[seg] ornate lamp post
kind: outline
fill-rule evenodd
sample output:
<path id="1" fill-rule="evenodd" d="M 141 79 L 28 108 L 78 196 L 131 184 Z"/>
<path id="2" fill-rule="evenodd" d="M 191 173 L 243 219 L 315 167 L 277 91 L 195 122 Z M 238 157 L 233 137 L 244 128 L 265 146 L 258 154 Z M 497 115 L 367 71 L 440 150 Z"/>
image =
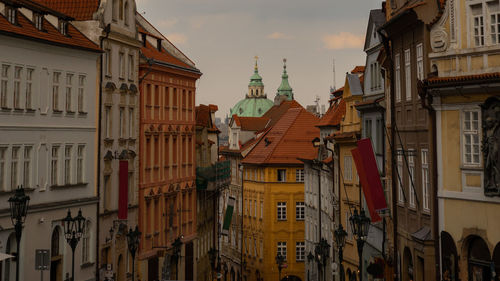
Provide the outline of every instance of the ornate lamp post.
<path id="1" fill-rule="evenodd" d="M 343 281 L 345 277 L 344 275 L 343 264 L 342 265 L 343 257 L 343 249 L 345 245 L 345 238 L 347 235 L 347 233 L 343 228 L 342 224 L 339 224 L 339 226 L 334 232 L 334 233 L 336 244 L 338 248 L 340 277 L 340 280 Z"/>
<path id="2" fill-rule="evenodd" d="M 285 257 L 284 257 L 279 253 L 278 253 L 275 259 L 276 259 L 276 263 L 278 267 L 279 275 L 279 281 L 281 281 L 281 271 L 285 262 Z"/>
<path id="3" fill-rule="evenodd" d="M 141 233 L 138 228 L 138 226 L 137 225 L 133 231 L 131 227 L 129 231 L 126 235 L 127 237 L 128 248 L 132 258 L 132 281 L 136 280 L 135 279 L 135 256 L 139 243 L 139 239 L 141 235 Z"/>
<path id="4" fill-rule="evenodd" d="M 356 237 L 359 260 L 359 280 L 362 281 L 363 274 L 362 273 L 362 255 L 363 247 L 367 237 L 370 224 L 370 220 L 365 214 L 365 212 L 362 208 L 358 216 L 358 210 L 355 208 L 354 213 L 350 218 L 350 221 L 353 228 L 353 232 Z"/>
<path id="5" fill-rule="evenodd" d="M 173 248 L 173 253 L 172 258 L 174 259 L 176 266 L 176 280 L 178 280 L 178 261 L 180 257 L 182 242 L 182 240 L 180 240 L 184 237 L 181 235 L 180 237 L 176 238 L 172 244 Z"/>
<path id="6" fill-rule="evenodd" d="M 326 263 L 329 257 L 329 252 L 330 246 L 326 240 L 327 239 L 321 238 L 320 243 L 316 244 L 315 251 L 316 257 L 318 264 L 318 269 L 321 269 L 321 266 L 323 266 L 323 272 L 318 272 L 320 281 L 322 278 L 320 277 L 324 274 Z"/>
<path id="7" fill-rule="evenodd" d="M 25 221 L 29 204 L 30 197 L 25 194 L 24 189 L 21 184 L 16 190 L 14 195 L 8 199 L 10 205 L 11 219 L 14 226 L 16 238 L 17 247 L 16 262 L 16 281 L 20 280 L 19 279 L 19 274 L 20 252 L 20 242 L 22 233 L 22 229 L 24 221 Z"/>
<path id="8" fill-rule="evenodd" d="M 74 281 L 74 262 L 75 258 L 74 256 L 76 248 L 83 233 L 83 227 L 86 219 L 82 215 L 81 208 L 78 212 L 78 214 L 74 219 L 71 215 L 71 211 L 68 209 L 67 217 L 63 218 L 64 226 L 65 237 L 72 250 L 72 281 Z"/>

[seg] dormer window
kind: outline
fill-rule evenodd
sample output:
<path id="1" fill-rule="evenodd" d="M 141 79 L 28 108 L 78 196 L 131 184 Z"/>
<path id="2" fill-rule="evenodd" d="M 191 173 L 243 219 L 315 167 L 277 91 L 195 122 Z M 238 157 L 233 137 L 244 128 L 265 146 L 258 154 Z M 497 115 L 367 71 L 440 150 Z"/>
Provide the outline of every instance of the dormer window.
<path id="1" fill-rule="evenodd" d="M 34 23 L 36 28 L 39 30 L 43 30 L 43 16 L 40 14 L 34 13 L 33 18 Z"/>
<path id="2" fill-rule="evenodd" d="M 61 34 L 66 35 L 67 35 L 67 22 L 63 20 L 59 20 L 59 30 Z"/>
<path id="3" fill-rule="evenodd" d="M 17 24 L 17 16 L 16 18 L 17 9 L 13 7 L 9 6 L 7 6 L 5 7 L 7 20 L 12 24 Z"/>

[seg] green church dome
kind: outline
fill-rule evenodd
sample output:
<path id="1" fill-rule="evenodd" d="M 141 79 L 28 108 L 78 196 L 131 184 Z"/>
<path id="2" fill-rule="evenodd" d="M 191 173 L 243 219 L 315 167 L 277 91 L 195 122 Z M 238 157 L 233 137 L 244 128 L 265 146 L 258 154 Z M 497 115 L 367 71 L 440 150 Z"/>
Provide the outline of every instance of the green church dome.
<path id="1" fill-rule="evenodd" d="M 262 98 L 246 98 L 238 102 L 231 110 L 231 115 L 237 115 L 240 117 L 260 117 L 266 112 L 273 106 L 273 102 L 266 98 L 260 97 Z"/>
<path id="2" fill-rule="evenodd" d="M 293 91 L 288 81 L 288 75 L 286 69 L 286 59 L 283 59 L 284 65 L 283 64 L 283 69 L 282 80 L 280 85 L 277 91 L 277 95 L 283 96 L 287 96 L 287 100 L 293 100 Z"/>

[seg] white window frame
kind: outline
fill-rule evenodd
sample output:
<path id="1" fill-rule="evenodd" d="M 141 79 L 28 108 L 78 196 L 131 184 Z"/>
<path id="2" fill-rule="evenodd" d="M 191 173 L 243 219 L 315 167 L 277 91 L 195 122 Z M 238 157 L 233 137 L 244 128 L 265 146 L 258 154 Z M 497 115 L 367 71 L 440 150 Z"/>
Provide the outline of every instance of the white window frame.
<path id="1" fill-rule="evenodd" d="M 286 221 L 287 219 L 287 202 L 277 202 L 277 220 L 280 221 Z"/>
<path id="2" fill-rule="evenodd" d="M 462 143 L 461 147 L 462 151 L 462 162 L 463 166 L 470 167 L 479 167 L 482 165 L 481 148 L 481 113 L 479 109 L 473 108 L 469 108 L 461 110 L 461 127 Z M 474 124 L 473 120 L 469 118 L 470 128 L 467 128 L 467 115 L 470 114 L 472 118 L 475 112 L 477 116 L 477 120 L 476 129 L 473 128 Z M 467 153 L 467 146 L 471 147 L 470 148 L 470 153 Z M 470 161 L 467 160 L 467 155 L 470 154 Z M 477 157 L 477 161 L 473 160 L 476 155 Z M 477 142 L 474 142 L 474 138 L 476 138 Z M 468 139 L 470 142 L 468 145 Z"/>
<path id="3" fill-rule="evenodd" d="M 92 234 L 91 223 L 88 219 L 84 223 L 82 237 L 82 257 L 81 261 L 82 265 L 92 262 L 91 253 L 92 252 L 91 241 Z"/>
<path id="4" fill-rule="evenodd" d="M 5 6 L 5 11 L 7 20 L 12 24 L 17 24 L 17 9 L 13 7 L 9 6 Z"/>
<path id="5" fill-rule="evenodd" d="M 134 74 L 135 70 L 134 65 L 134 56 L 133 54 L 129 54 L 128 57 L 128 79 L 131 81 L 135 80 L 134 79 Z"/>
<path id="6" fill-rule="evenodd" d="M 26 67 L 26 72 L 25 101 L 25 108 L 29 110 L 29 109 L 33 109 L 33 103 L 32 105 L 33 99 L 33 88 L 35 68 L 29 67 L 27 69 Z"/>
<path id="7" fill-rule="evenodd" d="M 2 64 L 2 66 L 0 76 L 1 80 L 0 81 L 0 107 L 3 108 L 9 108 L 8 105 L 8 99 L 9 83 L 10 65 L 6 64 Z"/>
<path id="8" fill-rule="evenodd" d="M 473 16 L 472 19 L 473 23 L 472 24 L 473 32 L 474 46 L 479 47 L 484 46 L 485 44 L 485 38 L 484 34 L 485 34 L 484 14 L 482 12 L 481 14 Z"/>
<path id="9" fill-rule="evenodd" d="M 8 147 L 6 146 L 0 146 L 0 190 L 3 191 L 8 191 L 6 181 L 7 178 L 6 174 L 7 160 L 7 155 Z"/>
<path id="10" fill-rule="evenodd" d="M 409 149 L 408 162 L 408 168 L 409 172 L 408 177 L 408 185 L 409 203 L 409 207 L 414 208 L 416 207 L 416 190 L 413 189 L 416 188 L 415 175 L 415 162 L 414 158 L 415 150 L 413 149 Z"/>
<path id="11" fill-rule="evenodd" d="M 430 182 L 429 167 L 428 158 L 429 154 L 428 153 L 428 149 L 421 149 L 421 158 L 422 180 L 422 203 L 423 211 L 429 212 L 430 210 Z"/>
<path id="12" fill-rule="evenodd" d="M 404 51 L 405 61 L 405 97 L 406 101 L 411 101 L 412 97 L 412 92 L 411 81 L 412 83 L 411 74 L 411 49 L 407 49 Z"/>
<path id="13" fill-rule="evenodd" d="M 296 221 L 301 221 L 305 220 L 305 202 L 296 202 Z"/>
<path id="14" fill-rule="evenodd" d="M 64 148 L 64 185 L 68 185 L 72 184 L 72 163 L 73 145 L 69 144 L 66 144 Z"/>
<path id="15" fill-rule="evenodd" d="M 404 192 L 403 187 L 404 189 L 402 182 L 404 181 L 403 174 L 403 158 L 402 151 L 398 149 L 397 152 L 397 173 L 399 173 L 399 178 L 396 174 L 396 179 L 398 187 L 398 202 L 404 204 L 405 200 Z"/>
<path id="16" fill-rule="evenodd" d="M 11 190 L 15 190 L 19 184 L 19 173 L 20 169 L 19 164 L 20 160 L 20 154 L 22 146 L 18 145 L 16 145 L 11 148 Z"/>
<path id="17" fill-rule="evenodd" d="M 286 182 L 286 169 L 277 169 L 277 181 L 280 182 Z"/>
<path id="18" fill-rule="evenodd" d="M 72 107 L 72 98 L 73 78 L 74 74 L 70 73 L 66 73 L 66 89 L 65 98 L 66 102 L 65 105 L 65 109 L 67 113 L 73 113 L 74 111 Z"/>
<path id="19" fill-rule="evenodd" d="M 105 118 L 104 123 L 105 129 L 104 127 L 105 133 L 105 138 L 109 139 L 110 137 L 111 139 L 111 122 L 112 116 L 111 118 L 112 111 L 111 113 L 112 107 L 110 106 L 105 106 Z"/>
<path id="20" fill-rule="evenodd" d="M 53 72 L 52 87 L 52 103 L 53 111 L 60 111 L 59 104 L 59 98 L 60 82 L 61 72 L 55 71 Z"/>
<path id="21" fill-rule="evenodd" d="M 124 79 L 125 77 L 125 56 L 124 52 L 119 52 L 119 77 L 120 79 Z"/>
<path id="22" fill-rule="evenodd" d="M 33 146 L 29 145 L 25 145 L 23 151 L 23 186 L 26 188 L 32 187 L 32 168 L 33 150 Z"/>
<path id="23" fill-rule="evenodd" d="M 77 147 L 77 163 L 76 172 L 77 170 L 76 177 L 76 182 L 79 183 L 84 183 L 85 179 L 84 175 L 85 167 L 85 145 L 83 144 L 79 144 Z"/>
<path id="24" fill-rule="evenodd" d="M 84 113 L 86 112 L 85 107 L 85 89 L 86 79 L 86 75 L 82 74 L 80 74 L 78 80 L 78 108 L 77 108 L 79 113 Z"/>
<path id="25" fill-rule="evenodd" d="M 423 43 L 420 43 L 416 45 L 416 52 L 417 70 L 417 79 L 419 80 L 423 80 L 424 78 L 424 73 L 423 54 Z"/>
<path id="26" fill-rule="evenodd" d="M 35 26 L 39 31 L 43 30 L 43 17 L 42 15 L 38 13 L 34 13 L 33 17 L 34 19 Z"/>
<path id="27" fill-rule="evenodd" d="M 301 262 L 305 261 L 305 242 L 301 241 L 303 242 L 296 242 L 296 260 L 297 262 Z"/>
<path id="28" fill-rule="evenodd" d="M 23 67 L 21 66 L 16 65 L 14 68 L 14 72 L 13 93 L 13 105 L 14 109 L 21 109 L 21 83 L 22 79 Z"/>
<path id="29" fill-rule="evenodd" d="M 500 12 L 493 12 L 491 13 L 490 14 L 490 36 L 491 44 L 495 45 L 500 43 Z"/>
<path id="30" fill-rule="evenodd" d="M 59 163 L 60 145 L 52 145 L 51 150 L 51 185 L 53 186 L 57 186 L 59 181 Z"/>
<path id="31" fill-rule="evenodd" d="M 304 182 L 304 169 L 296 169 L 296 182 Z"/>
<path id="32" fill-rule="evenodd" d="M 398 52 L 395 56 L 395 100 L 396 102 L 400 102 L 401 100 L 401 80 L 400 55 Z"/>
<path id="33" fill-rule="evenodd" d="M 286 262 L 287 258 L 287 242 L 285 241 L 280 241 L 278 242 L 277 243 L 277 256 L 279 253 L 283 257 Z"/>

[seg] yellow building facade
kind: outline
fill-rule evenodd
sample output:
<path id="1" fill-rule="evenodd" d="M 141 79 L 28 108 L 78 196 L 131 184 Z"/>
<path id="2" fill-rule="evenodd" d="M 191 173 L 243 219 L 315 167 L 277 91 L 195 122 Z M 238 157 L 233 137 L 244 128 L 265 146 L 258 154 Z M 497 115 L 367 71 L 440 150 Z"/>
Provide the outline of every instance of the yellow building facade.
<path id="1" fill-rule="evenodd" d="M 424 80 L 420 86 L 421 96 L 425 105 L 431 109 L 432 123 L 436 130 L 437 178 L 436 177 L 439 219 L 438 224 L 441 256 L 440 271 L 443 280 L 497 280 L 500 273 L 500 150 L 500 87 L 498 83 L 500 79 L 499 32 L 497 28 L 498 2 L 484 1 L 448 0 L 445 4 L 443 14 L 431 29 L 431 44 L 432 52 L 429 56 L 434 75 Z"/>

